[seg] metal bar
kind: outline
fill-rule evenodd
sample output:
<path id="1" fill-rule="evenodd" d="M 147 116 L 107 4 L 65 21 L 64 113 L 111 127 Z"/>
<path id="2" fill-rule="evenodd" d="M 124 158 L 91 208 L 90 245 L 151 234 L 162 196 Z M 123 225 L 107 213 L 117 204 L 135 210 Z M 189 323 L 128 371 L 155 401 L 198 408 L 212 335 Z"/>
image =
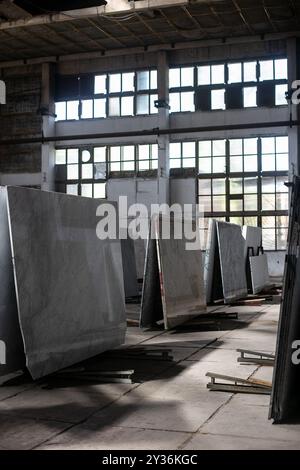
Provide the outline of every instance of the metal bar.
<path id="1" fill-rule="evenodd" d="M 249 32 L 253 34 L 255 34 L 255 32 L 248 22 L 247 21 L 244 14 L 243 13 L 239 5 L 238 4 L 237 0 L 232 0 L 232 2 L 234 5 L 239 14 L 240 17 L 246 26 Z"/>
<path id="2" fill-rule="evenodd" d="M 126 47 L 126 44 L 125 44 L 119 39 L 112 35 L 104 29 L 95 21 L 90 18 L 87 18 L 87 21 L 92 25 L 98 30 L 104 34 L 108 38 L 113 40 L 123 47 Z"/>
<path id="3" fill-rule="evenodd" d="M 237 362 L 242 363 L 253 363 L 261 365 L 270 366 L 274 366 L 275 358 L 276 357 L 272 354 L 241 349 L 236 349 L 238 350 L 236 351 L 241 353 L 240 357 L 238 357 Z M 246 355 L 248 355 L 251 357 L 246 357 Z"/>
<path id="4" fill-rule="evenodd" d="M 0 140 L 0 146 L 22 144 L 44 143 L 51 142 L 100 139 L 118 138 L 147 136 L 152 136 L 179 134 L 185 134 L 205 132 L 212 132 L 236 130 L 255 129 L 278 127 L 285 127 L 300 126 L 300 120 L 294 120 L 292 121 L 288 121 L 262 122 L 242 124 L 207 126 L 202 126 L 191 128 L 172 128 L 164 129 L 156 128 L 139 131 L 116 132 L 108 133 L 100 133 L 80 135 L 79 134 L 73 135 L 43 137 L 15 139 L 16 138 L 8 139 L 4 139 Z"/>
<path id="5" fill-rule="evenodd" d="M 275 32 L 279 31 L 278 30 L 277 26 L 276 26 L 271 17 L 267 7 L 265 4 L 264 0 L 263 3 L 263 9 L 267 18 L 269 23 Z"/>
<path id="6" fill-rule="evenodd" d="M 207 388 L 213 391 L 225 391 L 235 393 L 244 393 L 257 394 L 270 395 L 271 393 L 271 389 L 265 389 L 257 387 L 245 386 L 241 385 L 221 384 L 207 384 Z"/>
<path id="7" fill-rule="evenodd" d="M 272 384 L 269 382 L 264 380 L 251 378 L 245 379 L 239 377 L 229 376 L 221 374 L 209 372 L 208 373 L 207 371 L 206 376 L 211 378 L 211 383 L 215 384 L 216 379 L 219 379 L 231 382 L 234 382 L 235 385 L 241 384 L 244 385 L 249 385 L 254 386 L 260 388 L 271 388 Z"/>

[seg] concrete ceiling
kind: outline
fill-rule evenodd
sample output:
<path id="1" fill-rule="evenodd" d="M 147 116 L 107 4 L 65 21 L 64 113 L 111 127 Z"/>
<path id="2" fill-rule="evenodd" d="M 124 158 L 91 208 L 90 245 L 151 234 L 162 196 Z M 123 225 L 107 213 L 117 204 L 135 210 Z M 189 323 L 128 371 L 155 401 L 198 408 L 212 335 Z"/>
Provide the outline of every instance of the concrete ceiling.
<path id="1" fill-rule="evenodd" d="M 80 2 L 65 1 L 57 2 L 61 5 L 70 5 L 73 10 L 55 13 L 48 11 L 40 15 L 30 13 L 30 8 L 26 8 L 25 1 L 0 0 L 0 61 L 5 61 L 72 54 L 76 53 L 102 51 L 132 47 L 174 43 L 206 39 L 270 34 L 300 30 L 300 0 L 226 0 L 195 0 L 191 1 L 145 0 L 130 1 L 126 0 L 107 0 L 107 5 L 102 1 Z M 83 3 L 90 8 L 78 8 Z M 25 0 L 29 3 L 33 4 L 38 2 Z"/>

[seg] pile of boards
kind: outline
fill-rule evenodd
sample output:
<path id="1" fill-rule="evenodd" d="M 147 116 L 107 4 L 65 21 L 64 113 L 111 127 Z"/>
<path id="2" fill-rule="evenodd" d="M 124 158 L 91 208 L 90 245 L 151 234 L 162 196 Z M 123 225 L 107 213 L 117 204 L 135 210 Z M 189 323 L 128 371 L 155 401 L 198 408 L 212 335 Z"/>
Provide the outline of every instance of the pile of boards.
<path id="1" fill-rule="evenodd" d="M 36 379 L 122 344 L 125 338 L 126 324 L 121 246 L 119 240 L 100 240 L 96 234 L 97 219 L 96 210 L 101 201 L 93 199 L 18 187 L 2 187 L 0 193 L 0 338 L 6 344 L 6 365 L 1 365 L 0 372 L 2 376 L 20 369 L 26 365 L 32 377 Z"/>

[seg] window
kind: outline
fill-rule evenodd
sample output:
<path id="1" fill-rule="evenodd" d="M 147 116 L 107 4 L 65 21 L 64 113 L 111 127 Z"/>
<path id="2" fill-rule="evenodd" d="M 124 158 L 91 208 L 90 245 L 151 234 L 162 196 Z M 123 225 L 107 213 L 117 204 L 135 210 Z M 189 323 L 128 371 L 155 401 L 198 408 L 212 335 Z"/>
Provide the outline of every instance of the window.
<path id="1" fill-rule="evenodd" d="M 198 142 L 198 170 L 199 174 L 198 189 L 199 206 L 205 211 L 205 218 L 213 217 L 217 218 L 221 217 L 233 223 L 260 226 L 263 230 L 264 247 L 268 250 L 281 250 L 286 248 L 286 242 L 288 222 L 288 188 L 284 185 L 288 178 L 288 136 L 274 136 L 270 137 L 237 138 L 226 140 L 207 140 Z"/>
<path id="2" fill-rule="evenodd" d="M 169 71 L 169 86 L 170 90 L 169 97 L 170 112 L 188 112 L 195 111 L 194 98 L 194 67 L 181 67 L 179 68 L 171 68 Z"/>
<path id="3" fill-rule="evenodd" d="M 143 145 L 138 145 L 138 171 L 142 171 L 154 169 L 157 169 L 158 165 L 158 145 L 156 144 L 141 144 Z"/>
<path id="4" fill-rule="evenodd" d="M 196 142 L 178 142 L 174 143 L 170 143 L 169 148 L 170 168 L 191 168 L 195 167 L 196 163 Z"/>
<path id="5" fill-rule="evenodd" d="M 127 146 L 113 146 L 109 148 L 110 158 L 110 171 L 114 172 L 115 171 L 135 171 L 135 148 L 132 144 Z"/>

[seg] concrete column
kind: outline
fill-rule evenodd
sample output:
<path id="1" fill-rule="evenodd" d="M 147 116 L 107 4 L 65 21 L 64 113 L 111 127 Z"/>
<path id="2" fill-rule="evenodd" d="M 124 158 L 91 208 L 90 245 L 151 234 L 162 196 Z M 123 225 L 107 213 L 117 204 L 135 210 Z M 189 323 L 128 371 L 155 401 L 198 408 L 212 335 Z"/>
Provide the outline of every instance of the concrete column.
<path id="1" fill-rule="evenodd" d="M 169 135 L 158 136 L 158 165 L 157 188 L 157 201 L 159 204 L 164 203 L 169 203 L 170 199 L 169 180 Z M 158 54 L 157 70 L 158 78 L 158 99 L 168 103 L 169 101 L 169 69 L 167 53 L 161 50 Z M 165 129 L 169 127 L 169 109 L 164 107 L 158 108 L 158 127 L 161 129 Z"/>
<path id="2" fill-rule="evenodd" d="M 44 63 L 42 66 L 42 84 L 41 105 L 42 121 L 43 119 L 42 128 L 44 137 L 55 136 L 55 125 L 54 110 L 55 106 L 54 101 L 54 64 L 48 63 Z M 54 172 L 55 158 L 55 145 L 52 143 L 46 143 L 41 145 L 41 163 L 42 175 L 41 188 L 44 190 L 53 191 L 55 188 L 55 176 Z"/>
<path id="3" fill-rule="evenodd" d="M 292 82 L 296 80 L 300 80 L 300 68 L 299 64 L 300 52 L 300 43 L 298 39 L 294 38 L 289 38 L 287 41 L 288 72 L 288 86 L 290 91 L 292 88 Z M 293 174 L 299 175 L 300 174 L 299 170 L 300 166 L 299 157 L 299 150 L 300 140 L 299 127 L 295 127 L 289 128 L 288 132 L 289 138 L 289 176 L 291 180 Z M 300 119 L 300 112 L 299 105 L 295 105 L 291 103 L 290 108 L 290 117 L 295 120 Z"/>

